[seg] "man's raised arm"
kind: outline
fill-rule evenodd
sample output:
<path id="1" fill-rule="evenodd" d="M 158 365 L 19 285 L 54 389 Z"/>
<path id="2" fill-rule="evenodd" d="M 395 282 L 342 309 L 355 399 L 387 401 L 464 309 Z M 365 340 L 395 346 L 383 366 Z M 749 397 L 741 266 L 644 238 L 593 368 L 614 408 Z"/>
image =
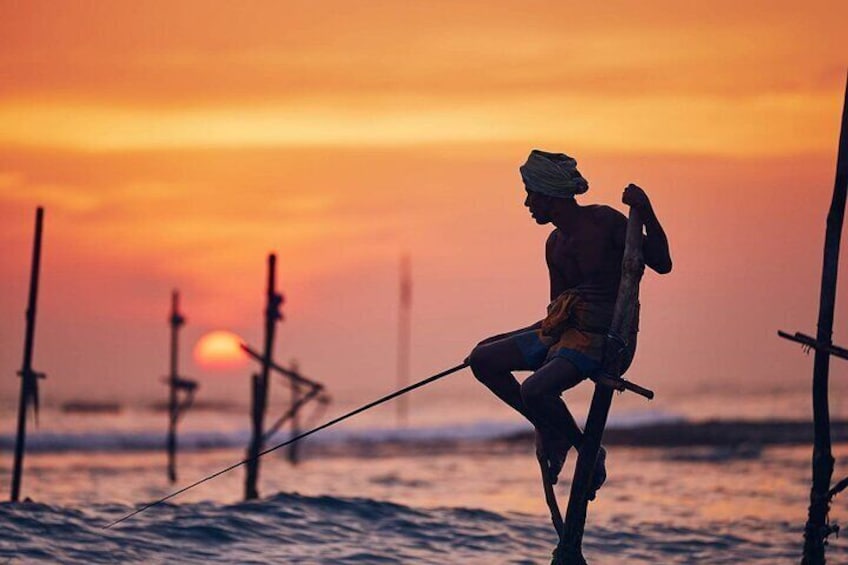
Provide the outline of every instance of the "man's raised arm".
<path id="1" fill-rule="evenodd" d="M 635 184 L 629 184 L 624 191 L 622 199 L 623 203 L 639 210 L 645 226 L 646 236 L 643 248 L 645 263 L 659 274 L 668 274 L 672 269 L 672 262 L 667 237 L 654 211 L 646 192 Z"/>

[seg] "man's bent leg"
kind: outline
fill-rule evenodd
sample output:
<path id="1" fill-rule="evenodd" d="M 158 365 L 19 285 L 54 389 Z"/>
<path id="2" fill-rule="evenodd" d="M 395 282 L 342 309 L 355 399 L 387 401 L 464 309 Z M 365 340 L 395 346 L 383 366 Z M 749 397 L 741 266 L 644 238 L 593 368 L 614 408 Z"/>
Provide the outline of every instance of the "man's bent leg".
<path id="1" fill-rule="evenodd" d="M 559 473 L 564 464 L 569 449 L 572 445 L 578 448 L 582 445 L 583 435 L 570 412 L 560 397 L 562 391 L 573 387 L 584 379 L 580 370 L 568 360 L 556 356 L 524 381 L 521 387 L 522 401 L 538 431 L 537 445 L 541 440 L 541 446 L 548 463 L 550 483 L 555 484 Z"/>
<path id="2" fill-rule="evenodd" d="M 583 436 L 572 415 L 560 397 L 562 392 L 577 385 L 585 378 L 574 364 L 561 357 L 555 357 L 525 380 L 520 388 L 522 400 L 532 420 L 548 440 L 566 439 L 570 444 L 578 448 L 582 445 Z"/>
<path id="3" fill-rule="evenodd" d="M 585 373 L 569 360 L 562 357 L 555 357 L 525 381 L 521 386 L 522 400 L 532 419 L 543 432 L 542 440 L 547 453 L 549 469 L 549 479 L 552 484 L 557 483 L 557 477 L 563 465 L 569 448 L 573 445 L 579 450 L 583 442 L 583 435 L 567 407 L 560 397 L 561 393 L 582 381 Z M 606 479 L 606 451 L 602 446 L 599 452 L 588 498 L 594 500 L 598 489 L 602 486 Z"/>
<path id="4" fill-rule="evenodd" d="M 512 370 L 532 370 L 532 360 L 527 359 L 525 354 L 518 344 L 518 340 L 528 338 L 522 334 L 517 334 L 500 340 L 479 345 L 474 349 L 469 357 L 470 366 L 476 378 L 502 400 L 529 420 L 533 422 L 522 401 L 521 386 L 512 374 Z"/>

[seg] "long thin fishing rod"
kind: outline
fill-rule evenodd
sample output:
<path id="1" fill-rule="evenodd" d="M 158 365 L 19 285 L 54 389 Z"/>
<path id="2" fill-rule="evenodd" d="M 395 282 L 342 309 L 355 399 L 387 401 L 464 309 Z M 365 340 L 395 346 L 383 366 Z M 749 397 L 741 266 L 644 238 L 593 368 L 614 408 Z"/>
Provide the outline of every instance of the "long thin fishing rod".
<path id="1" fill-rule="evenodd" d="M 150 508 L 173 498 L 199 485 L 269 453 L 293 443 L 376 406 L 456 372 L 469 366 L 467 362 L 463 363 L 408 386 L 383 397 L 292 438 L 258 453 L 255 457 L 245 459 L 227 467 L 192 484 L 182 488 L 154 502 L 145 505 L 121 518 L 107 525 L 102 529 L 109 529 Z"/>

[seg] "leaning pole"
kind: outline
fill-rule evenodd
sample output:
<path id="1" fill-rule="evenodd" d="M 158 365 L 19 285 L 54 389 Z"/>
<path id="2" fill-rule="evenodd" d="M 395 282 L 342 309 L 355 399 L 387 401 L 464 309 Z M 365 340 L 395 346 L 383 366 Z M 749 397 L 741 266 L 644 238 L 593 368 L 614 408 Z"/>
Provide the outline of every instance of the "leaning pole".
<path id="1" fill-rule="evenodd" d="M 26 425 L 26 418 L 28 410 L 31 404 L 36 415 L 38 410 L 38 379 L 45 376 L 34 371 L 32 367 L 37 303 L 40 269 L 41 249 L 44 209 L 38 206 L 36 213 L 36 220 L 32 259 L 28 304 L 26 312 L 26 327 L 23 362 L 19 375 L 21 379 L 17 424 L 17 430 L 14 457 L 10 500 L 15 503 L 19 500 L 25 447 Z"/>

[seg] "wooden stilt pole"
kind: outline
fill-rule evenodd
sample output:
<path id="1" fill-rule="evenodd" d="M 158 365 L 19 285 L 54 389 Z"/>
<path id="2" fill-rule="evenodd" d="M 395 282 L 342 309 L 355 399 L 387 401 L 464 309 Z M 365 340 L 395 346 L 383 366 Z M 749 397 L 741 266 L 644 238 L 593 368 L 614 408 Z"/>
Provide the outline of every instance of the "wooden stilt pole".
<path id="1" fill-rule="evenodd" d="M 823 565 L 825 561 L 825 548 L 827 536 L 835 531 L 835 526 L 831 526 L 828 521 L 831 498 L 830 489 L 834 465 L 831 447 L 830 420 L 828 398 L 829 361 L 831 353 L 827 349 L 832 343 L 832 329 L 833 325 L 840 242 L 843 224 L 848 186 L 848 83 L 846 83 L 835 183 L 832 201 L 827 218 L 822 277 L 814 362 L 813 384 L 812 389 L 814 424 L 814 451 L 812 461 L 813 473 L 808 516 L 804 534 L 803 565 Z"/>
<path id="2" fill-rule="evenodd" d="M 302 394 L 299 383 L 293 380 L 290 382 L 291 390 L 291 417 L 290 438 L 296 437 L 301 434 L 300 427 L 299 410 L 296 408 L 300 405 Z M 292 465 L 296 465 L 299 461 L 299 442 L 293 442 L 288 447 L 287 456 L 289 461 Z M 293 361 L 290 364 L 291 371 L 295 373 L 299 373 L 299 368 L 297 362 Z"/>
<path id="3" fill-rule="evenodd" d="M 264 419 L 267 408 L 269 376 L 272 364 L 273 346 L 276 324 L 282 317 L 280 310 L 282 302 L 282 296 L 276 290 L 276 257 L 273 253 L 268 258 L 268 271 L 267 294 L 265 318 L 264 347 L 261 364 L 261 373 L 254 375 L 252 381 L 252 406 L 251 410 L 252 426 L 252 436 L 247 455 L 245 490 L 245 500 L 258 498 L 257 482 L 259 471 L 259 462 L 258 455 L 262 451 L 264 442 Z"/>
<path id="4" fill-rule="evenodd" d="M 177 480 L 176 467 L 176 451 L 177 447 L 176 428 L 179 417 L 179 409 L 180 405 L 178 399 L 179 382 L 178 361 L 178 336 L 179 330 L 186 321 L 179 311 L 179 293 L 175 289 L 172 293 L 171 312 L 169 319 L 169 324 L 171 329 L 170 338 L 170 357 L 168 382 L 169 388 L 169 422 L 167 440 L 167 449 L 168 461 L 167 472 L 169 481 L 173 483 Z"/>
<path id="5" fill-rule="evenodd" d="M 848 189 L 848 82 L 847 78 L 839 142 L 835 183 L 830 208 L 827 216 L 817 333 L 815 338 L 799 332 L 794 334 L 778 331 L 780 337 L 799 343 L 815 350 L 813 374 L 812 397 L 814 424 L 814 445 L 812 461 L 812 483 L 807 523 L 805 527 L 802 565 L 825 565 L 825 551 L 828 535 L 838 531 L 838 526 L 830 524 L 828 515 L 833 497 L 848 486 L 848 479 L 843 479 L 831 488 L 834 465 L 831 446 L 830 420 L 828 399 L 829 359 L 831 355 L 848 359 L 848 350 L 833 344 L 832 339 L 840 243 Z"/>
<path id="6" fill-rule="evenodd" d="M 15 502 L 19 501 L 25 447 L 26 425 L 26 416 L 30 405 L 37 417 L 39 404 L 38 385 L 38 378 L 44 378 L 43 374 L 37 373 L 32 369 L 37 302 L 39 282 L 44 209 L 38 206 L 36 214 L 35 232 L 32 259 L 30 285 L 26 318 L 26 328 L 22 368 L 19 374 L 21 378 L 21 386 L 19 400 L 17 426 L 17 433 L 15 446 L 10 501 Z"/>
<path id="7" fill-rule="evenodd" d="M 599 380 L 596 384 L 584 432 L 583 444 L 580 448 L 560 542 L 554 555 L 554 563 L 560 565 L 585 565 L 586 561 L 582 554 L 582 539 L 586 520 L 588 500 L 598 455 L 611 403 L 614 388 Z M 613 318 L 605 347 L 602 372 L 608 377 L 619 379 L 621 372 L 623 356 L 627 346 L 625 340 L 630 335 L 638 302 L 639 285 L 644 271 L 644 262 L 642 253 L 643 223 L 637 210 L 631 207 L 628 221 L 621 279 Z"/>

